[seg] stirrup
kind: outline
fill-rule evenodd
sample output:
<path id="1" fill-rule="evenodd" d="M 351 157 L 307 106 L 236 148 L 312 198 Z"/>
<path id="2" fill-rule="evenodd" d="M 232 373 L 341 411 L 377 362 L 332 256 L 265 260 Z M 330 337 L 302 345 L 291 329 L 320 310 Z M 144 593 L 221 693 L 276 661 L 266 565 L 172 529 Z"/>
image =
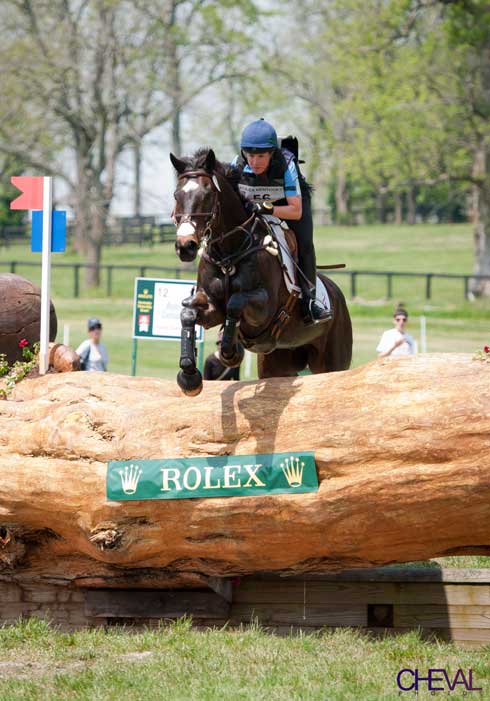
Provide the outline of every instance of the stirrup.
<path id="1" fill-rule="evenodd" d="M 310 323 L 315 324 L 315 325 L 324 323 L 332 320 L 333 316 L 333 313 L 331 309 L 328 309 L 318 302 L 315 298 L 311 298 L 308 304 L 308 308 Z M 313 305 L 316 305 L 322 312 L 322 318 L 316 318 L 313 313 Z"/>

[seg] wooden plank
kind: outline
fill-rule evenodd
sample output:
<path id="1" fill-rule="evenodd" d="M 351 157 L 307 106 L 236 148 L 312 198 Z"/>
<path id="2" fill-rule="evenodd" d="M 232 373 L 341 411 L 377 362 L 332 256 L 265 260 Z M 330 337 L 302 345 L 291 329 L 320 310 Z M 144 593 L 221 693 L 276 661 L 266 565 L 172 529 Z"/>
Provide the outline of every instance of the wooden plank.
<path id="1" fill-rule="evenodd" d="M 416 604 L 418 605 L 398 605 L 394 607 L 394 627 L 413 627 L 419 625 L 424 627 L 445 628 L 486 628 L 490 630 L 490 606 L 475 606 L 453 605 L 445 606 Z"/>
<path id="2" fill-rule="evenodd" d="M 231 609 L 229 618 L 231 623 L 248 622 L 256 618 L 262 625 L 273 624 L 297 624 L 313 626 L 367 626 L 367 608 L 363 605 L 358 606 L 352 605 L 343 607 L 338 605 L 330 606 L 306 606 L 295 604 L 262 604 L 254 605 L 233 603 Z"/>
<path id="3" fill-rule="evenodd" d="M 303 580 L 284 580 L 266 581 L 247 578 L 234 590 L 233 599 L 235 603 L 301 603 L 305 600 L 309 604 L 350 603 L 354 604 L 381 603 L 411 604 L 419 603 L 447 605 L 451 604 L 472 605 L 490 605 L 490 585 L 452 584 L 429 582 L 412 583 L 406 582 L 395 583 L 391 582 L 334 582 Z"/>
<path id="4" fill-rule="evenodd" d="M 443 628 L 424 628 L 419 629 L 422 638 L 427 639 L 433 638 L 449 642 L 453 642 L 459 645 L 464 644 L 476 647 L 490 643 L 490 629 L 484 628 L 455 628 L 451 629 Z M 373 628 L 363 629 L 367 632 L 373 634 L 377 637 L 394 636 L 406 634 L 411 628 L 396 627 L 392 628 Z"/>
<path id="5" fill-rule="evenodd" d="M 233 589 L 231 579 L 222 577 L 216 577 L 210 576 L 207 581 L 208 586 L 215 592 L 226 600 L 231 603 L 233 595 Z"/>
<path id="6" fill-rule="evenodd" d="M 230 608 L 229 604 L 224 598 L 213 592 L 184 590 L 180 591 L 170 590 L 166 591 L 150 590 L 119 590 L 115 589 L 101 590 L 95 590 L 87 589 L 85 603 L 85 614 L 89 616 L 111 618 L 173 618 L 190 615 L 203 619 L 211 619 L 227 617 Z"/>
<path id="7" fill-rule="evenodd" d="M 301 580 L 307 577 L 308 580 L 370 582 L 433 582 L 480 584 L 490 584 L 490 568 L 449 568 L 427 567 L 384 567 L 374 568 L 356 568 L 334 572 L 316 573 L 307 573 L 299 575 L 292 572 L 291 576 L 284 574 L 280 575 L 280 580 Z M 262 575 L 254 575 L 253 579 L 270 580 L 277 580 L 279 575 L 272 573 L 266 573 Z"/>

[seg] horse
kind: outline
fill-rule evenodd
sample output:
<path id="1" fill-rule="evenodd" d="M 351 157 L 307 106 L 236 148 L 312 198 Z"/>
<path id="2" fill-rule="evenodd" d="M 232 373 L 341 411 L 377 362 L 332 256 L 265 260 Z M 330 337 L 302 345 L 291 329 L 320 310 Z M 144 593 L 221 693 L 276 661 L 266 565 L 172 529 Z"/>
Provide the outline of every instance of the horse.
<path id="1" fill-rule="evenodd" d="M 345 298 L 339 287 L 325 275 L 320 276 L 327 289 L 333 312 L 333 319 L 319 324 L 307 323 L 295 295 L 288 292 L 282 267 L 267 236 L 267 224 L 254 212 L 248 212 L 238 190 L 237 170 L 218 161 L 212 148 L 200 148 L 193 156 L 180 158 L 170 153 L 170 158 L 177 174 L 173 218 L 177 228 L 175 248 L 181 261 L 194 261 L 199 251 L 201 256 L 198 268 L 197 285 L 190 297 L 184 300 L 181 315 L 182 326 L 180 368 L 177 378 L 178 385 L 186 395 L 195 396 L 202 391 L 202 377 L 196 365 L 195 328 L 197 323 L 207 329 L 224 324 L 219 358 L 226 367 L 237 367 L 243 359 L 244 347 L 258 354 L 258 378 L 294 376 L 308 367 L 313 374 L 349 369 L 352 355 L 352 326 Z"/>

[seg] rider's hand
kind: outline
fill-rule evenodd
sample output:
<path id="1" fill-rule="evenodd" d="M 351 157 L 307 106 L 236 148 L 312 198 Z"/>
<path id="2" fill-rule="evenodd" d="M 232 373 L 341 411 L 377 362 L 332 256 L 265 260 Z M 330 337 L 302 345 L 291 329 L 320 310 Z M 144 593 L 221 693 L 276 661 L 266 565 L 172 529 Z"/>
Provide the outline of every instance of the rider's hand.
<path id="1" fill-rule="evenodd" d="M 264 215 L 273 215 L 274 208 L 271 202 L 266 200 L 267 201 L 263 201 L 254 203 L 254 210 L 257 214 Z"/>

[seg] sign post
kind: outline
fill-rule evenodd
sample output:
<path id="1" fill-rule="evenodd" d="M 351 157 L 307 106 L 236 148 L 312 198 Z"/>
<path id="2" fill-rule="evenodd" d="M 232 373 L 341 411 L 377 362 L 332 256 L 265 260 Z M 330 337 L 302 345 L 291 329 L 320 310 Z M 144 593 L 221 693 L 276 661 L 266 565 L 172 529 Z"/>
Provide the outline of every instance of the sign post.
<path id="1" fill-rule="evenodd" d="M 41 296 L 40 339 L 39 366 L 39 372 L 41 375 L 46 374 L 49 366 L 49 338 L 50 316 L 50 295 L 51 261 L 52 225 L 52 212 L 53 188 L 52 177 L 43 177 L 43 203 L 42 226 L 42 263 Z"/>
<path id="2" fill-rule="evenodd" d="M 180 317 L 183 300 L 191 295 L 195 285 L 195 281 L 185 280 L 150 278 L 136 278 L 134 292 L 131 375 L 135 377 L 137 366 L 137 343 L 139 339 L 171 341 L 179 341 L 181 337 L 181 322 Z M 204 328 L 196 325 L 196 341 L 198 348 L 198 367 L 201 371 L 204 364 Z"/>
<path id="3" fill-rule="evenodd" d="M 53 178 L 49 176 L 12 176 L 11 183 L 23 193 L 10 203 L 10 210 L 32 210 L 32 231 L 31 248 L 32 252 L 41 251 L 42 267 L 41 290 L 40 330 L 39 371 L 41 375 L 47 373 L 49 366 L 50 297 L 51 265 L 51 251 L 63 252 L 66 246 L 66 211 L 53 211 Z"/>

